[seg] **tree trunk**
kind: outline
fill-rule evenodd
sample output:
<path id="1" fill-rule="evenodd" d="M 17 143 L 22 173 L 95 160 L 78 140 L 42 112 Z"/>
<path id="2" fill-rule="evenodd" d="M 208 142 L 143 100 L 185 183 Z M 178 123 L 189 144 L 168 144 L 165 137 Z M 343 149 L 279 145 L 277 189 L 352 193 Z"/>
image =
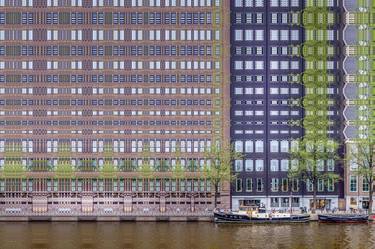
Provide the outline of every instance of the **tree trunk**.
<path id="1" fill-rule="evenodd" d="M 317 181 L 314 181 L 313 186 L 313 205 L 311 211 L 314 215 L 316 211 L 316 207 L 317 193 Z"/>
<path id="2" fill-rule="evenodd" d="M 218 184 L 215 184 L 214 187 L 214 207 L 216 210 L 217 204 L 218 190 Z"/>
<path id="3" fill-rule="evenodd" d="M 368 210 L 368 214 L 372 214 L 373 198 L 373 194 L 374 190 L 373 187 L 373 182 L 370 182 L 369 185 L 369 203 Z"/>

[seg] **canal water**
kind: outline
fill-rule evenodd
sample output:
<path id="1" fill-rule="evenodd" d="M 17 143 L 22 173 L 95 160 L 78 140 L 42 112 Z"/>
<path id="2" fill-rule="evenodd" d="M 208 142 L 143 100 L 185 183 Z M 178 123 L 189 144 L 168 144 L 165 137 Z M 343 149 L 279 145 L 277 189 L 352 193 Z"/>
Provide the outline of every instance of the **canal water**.
<path id="1" fill-rule="evenodd" d="M 50 222 L 32 222 L 28 223 L 20 222 L 0 222 L 0 249 L 47 248 L 65 249 L 76 248 L 82 248 L 89 249 L 93 248 L 104 249 L 130 248 L 161 249 L 177 249 L 181 248 L 192 249 L 197 248 L 212 249 L 221 248 L 225 249 L 250 248 L 282 249 L 286 248 L 301 249 L 305 248 L 320 249 L 342 248 L 369 249 L 375 248 L 375 224 L 342 225 L 311 223 L 307 224 L 295 224 L 279 225 L 275 224 L 265 225 L 219 225 L 203 222 L 193 222 L 189 223 L 181 222 L 160 223 L 148 222 L 129 223 L 125 222 Z"/>

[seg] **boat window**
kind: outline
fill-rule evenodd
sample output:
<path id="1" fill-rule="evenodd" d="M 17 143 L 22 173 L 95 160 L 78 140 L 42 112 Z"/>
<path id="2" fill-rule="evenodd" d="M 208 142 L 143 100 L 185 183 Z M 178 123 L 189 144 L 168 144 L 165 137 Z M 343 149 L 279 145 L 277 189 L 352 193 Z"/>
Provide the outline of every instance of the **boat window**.
<path id="1" fill-rule="evenodd" d="M 260 209 L 259 208 L 258 213 L 266 213 L 266 210 L 264 209 Z"/>

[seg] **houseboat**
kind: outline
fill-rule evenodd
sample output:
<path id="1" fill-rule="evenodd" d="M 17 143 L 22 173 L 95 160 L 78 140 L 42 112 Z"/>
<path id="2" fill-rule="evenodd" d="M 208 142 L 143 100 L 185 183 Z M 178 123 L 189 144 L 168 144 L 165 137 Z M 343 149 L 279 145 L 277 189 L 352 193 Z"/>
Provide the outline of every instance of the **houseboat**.
<path id="1" fill-rule="evenodd" d="M 235 212 L 233 211 L 228 211 L 214 210 L 214 221 L 218 223 L 271 223 L 294 222 L 308 222 L 310 219 L 310 215 L 306 214 L 298 214 L 294 215 L 289 213 L 273 212 L 267 212 L 265 208 L 260 208 L 256 206 L 241 206 L 239 210 Z"/>
<path id="2" fill-rule="evenodd" d="M 369 221 L 369 216 L 364 214 L 319 214 L 318 217 L 319 222 L 338 223 L 365 223 Z"/>

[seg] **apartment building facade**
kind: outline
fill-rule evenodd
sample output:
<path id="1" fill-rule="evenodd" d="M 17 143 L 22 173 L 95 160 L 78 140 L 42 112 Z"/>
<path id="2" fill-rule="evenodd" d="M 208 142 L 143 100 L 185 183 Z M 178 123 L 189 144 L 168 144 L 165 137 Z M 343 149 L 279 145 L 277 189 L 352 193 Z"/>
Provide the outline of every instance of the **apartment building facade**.
<path id="1" fill-rule="evenodd" d="M 341 41 L 340 20 L 341 1 L 264 0 L 236 0 L 231 3 L 231 139 L 237 151 L 244 153 L 244 159 L 235 161 L 234 170 L 238 177 L 232 188 L 232 207 L 237 210 L 240 205 L 263 205 L 269 209 L 310 208 L 312 197 L 312 185 L 302 181 L 292 181 L 288 176 L 288 171 L 293 163 L 290 152 L 295 140 L 304 136 L 305 131 L 304 126 L 292 124 L 305 118 L 306 112 L 298 103 L 306 94 L 302 76 L 314 70 L 320 70 L 319 64 L 324 65 L 325 71 L 331 77 L 327 89 L 327 95 L 331 102 L 326 112 L 331 123 L 326 135 L 339 143 L 342 139 L 341 115 L 342 111 L 342 94 L 340 54 Z M 322 179 L 317 186 L 318 208 L 333 209 L 342 206 L 343 190 L 343 183 L 324 182 Z M 310 62 L 304 59 L 304 44 L 310 41 L 327 39 L 327 46 L 334 48 L 330 57 L 325 61 Z M 325 31 L 316 27 L 308 25 L 308 11 L 317 6 L 326 9 L 334 20 Z M 342 164 L 333 160 L 324 160 L 321 170 L 343 175 Z M 342 148 L 338 152 L 342 157 Z"/>
<path id="2" fill-rule="evenodd" d="M 202 166 L 210 163 L 204 160 L 204 150 L 218 140 L 224 143 L 229 143 L 229 51 L 225 49 L 229 44 L 229 0 L 11 0 L 0 0 L 0 167 L 2 176 L 0 180 L 1 212 L 9 215 L 21 213 L 26 215 L 36 213 L 58 215 L 73 215 L 98 214 L 107 215 L 204 212 L 212 207 L 213 196 L 210 181 L 201 176 Z M 218 204 L 229 208 L 229 188 L 224 187 Z M 178 177 L 173 173 L 178 163 L 186 172 Z"/>

